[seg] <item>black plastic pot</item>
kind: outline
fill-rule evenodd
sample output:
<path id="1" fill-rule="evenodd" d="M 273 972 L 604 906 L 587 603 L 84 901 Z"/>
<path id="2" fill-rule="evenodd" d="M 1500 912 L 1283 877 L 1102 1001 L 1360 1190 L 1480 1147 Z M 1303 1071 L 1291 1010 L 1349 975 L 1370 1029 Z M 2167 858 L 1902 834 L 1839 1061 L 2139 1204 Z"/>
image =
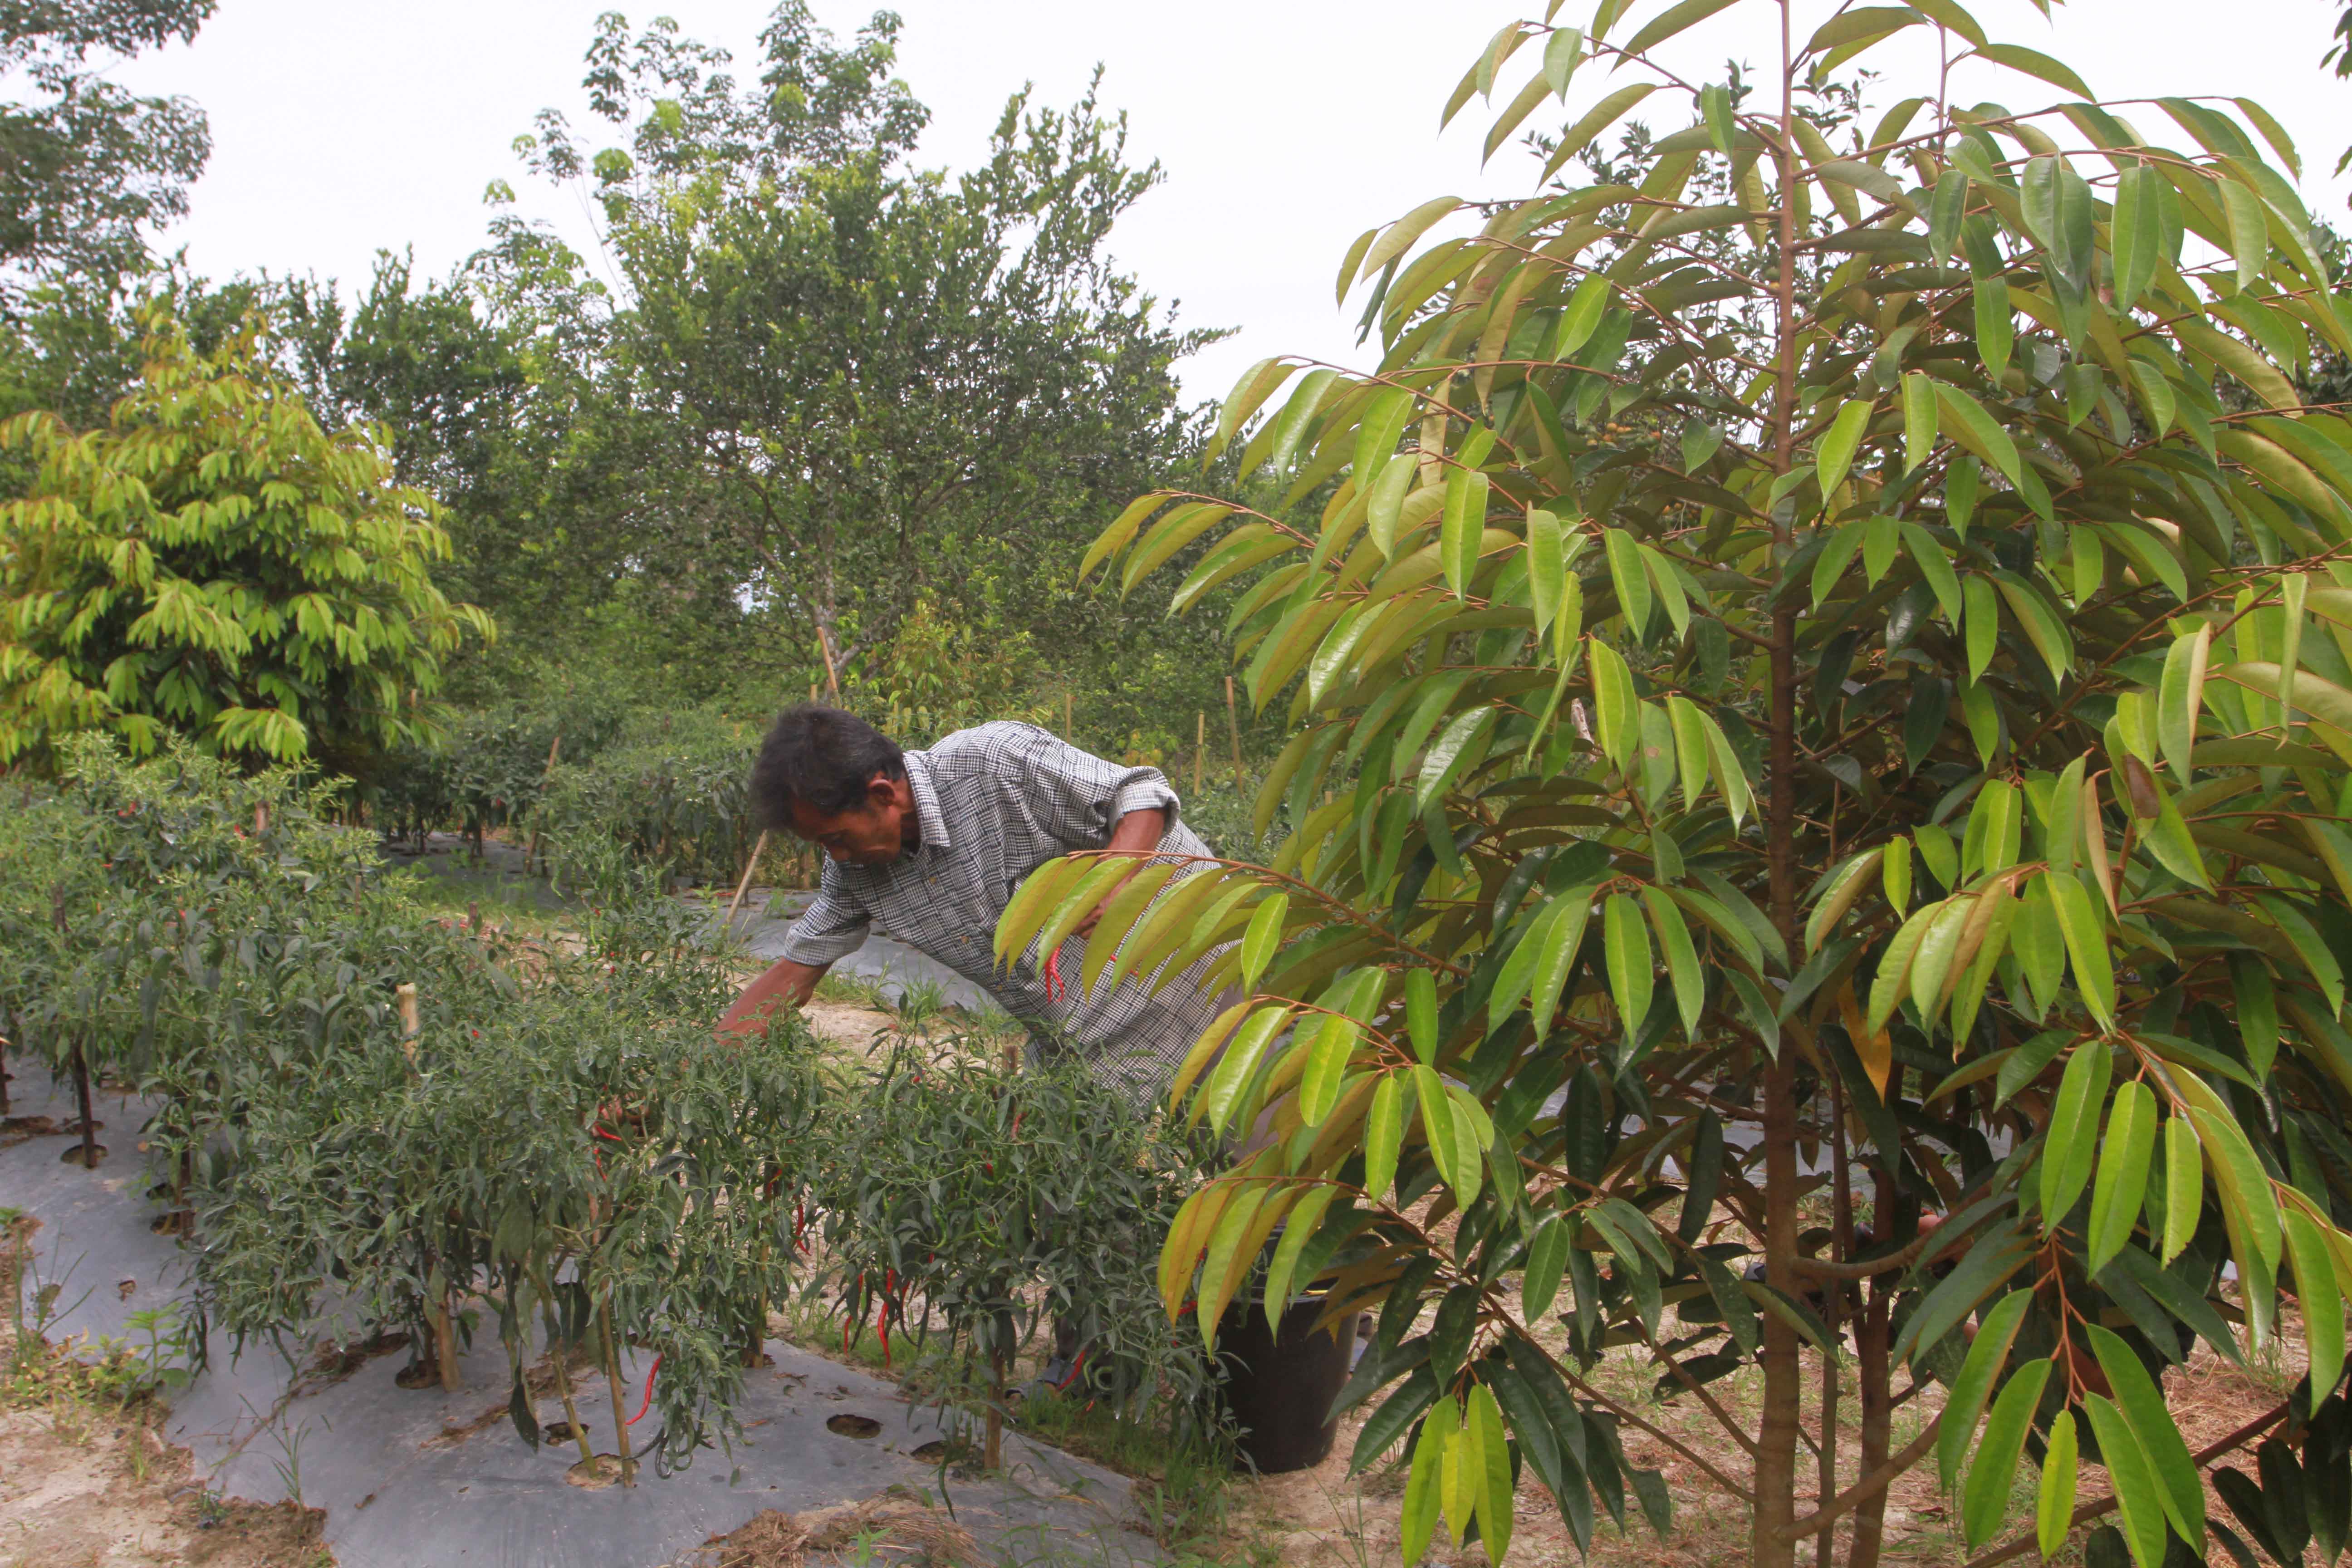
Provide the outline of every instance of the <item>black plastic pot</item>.
<path id="1" fill-rule="evenodd" d="M 1240 1432 L 1237 1463 L 1266 1475 L 1311 1468 L 1330 1455 L 1339 1425 L 1329 1410 L 1349 1375 L 1356 1338 L 1353 1316 L 1326 1333 L 1312 1331 L 1326 1305 L 1320 1294 L 1297 1299 L 1283 1316 L 1278 1335 L 1270 1332 L 1261 1302 L 1234 1303 L 1219 1324 L 1219 1358 L 1225 1374 L 1220 1392 Z"/>

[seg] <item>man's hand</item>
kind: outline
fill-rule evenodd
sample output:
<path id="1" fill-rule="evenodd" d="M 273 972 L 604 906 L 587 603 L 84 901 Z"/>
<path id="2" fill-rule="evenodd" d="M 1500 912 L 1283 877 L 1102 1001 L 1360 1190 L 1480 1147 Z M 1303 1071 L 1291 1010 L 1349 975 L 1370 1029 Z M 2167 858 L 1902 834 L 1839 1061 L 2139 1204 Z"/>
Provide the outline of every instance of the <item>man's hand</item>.
<path id="1" fill-rule="evenodd" d="M 1104 853 L 1143 859 L 1154 854 L 1168 829 L 1168 811 L 1156 807 L 1129 812 L 1119 819 L 1104 848 Z M 1123 876 L 1108 889 L 1101 901 L 1076 926 L 1074 935 L 1090 936 L 1108 902 L 1125 885 L 1129 878 Z"/>
<path id="2" fill-rule="evenodd" d="M 746 988 L 720 1020 L 717 1031 L 720 1037 L 755 1037 L 766 1033 L 772 1015 L 803 1007 L 830 966 L 803 964 L 787 959 L 780 960 Z"/>

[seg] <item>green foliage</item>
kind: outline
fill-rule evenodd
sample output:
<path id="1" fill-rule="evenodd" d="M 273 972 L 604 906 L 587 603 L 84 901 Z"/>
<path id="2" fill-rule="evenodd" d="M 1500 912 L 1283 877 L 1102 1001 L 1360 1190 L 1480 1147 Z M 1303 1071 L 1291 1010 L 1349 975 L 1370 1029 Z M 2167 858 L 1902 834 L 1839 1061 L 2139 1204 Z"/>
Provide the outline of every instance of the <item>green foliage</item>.
<path id="1" fill-rule="evenodd" d="M 2315 355 L 2352 347 L 2283 133 L 2252 102 L 2158 101 L 2186 153 L 2094 103 L 2065 65 L 1988 38 L 1951 0 L 1837 13 L 1754 86 L 1664 74 L 1647 52 L 1732 1 L 1686 0 L 1616 36 L 1622 4 L 1605 0 L 1587 28 L 1507 26 L 1461 81 L 1448 116 L 1520 73 L 1488 151 L 1541 115 L 1538 194 L 1471 206 L 1475 230 L 1430 241 L 1452 197 L 1364 234 L 1340 272 L 1385 353 L 1363 376 L 1271 360 L 1243 377 L 1211 445 L 1276 500 L 1160 490 L 1118 517 L 1087 556 L 1134 586 L 1180 546 L 1207 545 L 1174 600 L 1244 584 L 1226 621 L 1252 700 L 1292 729 L 1257 810 L 1291 813 L 1284 847 L 1202 913 L 1170 900 L 1094 933 L 1142 968 L 1219 952 L 1210 979 L 1255 992 L 1202 1041 L 1175 1091 L 1218 1130 L 1270 1122 L 1273 1142 L 1186 1205 L 1161 1256 L 1168 1310 L 1193 1296 L 1204 1326 L 1286 1215 L 1299 1279 L 1328 1270 L 1332 1314 L 1378 1306 L 1381 1331 L 1354 1398 L 1381 1394 L 1356 1460 L 1410 1451 L 1406 1559 L 1443 1522 L 1504 1555 L 1518 1458 L 1553 1494 L 1578 1543 L 1632 1491 L 1663 1530 L 1667 1490 L 1624 1463 L 1617 1425 L 1638 1418 L 1587 1377 L 1605 1351 L 1639 1346 L 1671 1399 L 1759 1363 L 1761 1430 L 1709 1405 L 1755 1457 L 1752 1562 L 1780 1565 L 1852 1511 L 1850 1563 L 1877 1561 L 1885 1479 L 1918 1459 L 1866 1416 L 1846 1508 L 1812 1513 L 1812 1462 L 1799 1465 L 1801 1348 L 1853 1333 L 1864 1411 L 1891 1409 L 1895 1373 L 1958 1382 L 1948 1421 L 1972 1549 L 1999 1528 L 2022 1452 L 2101 1460 L 2141 1568 L 2205 1547 L 2204 1494 L 2159 1381 L 2200 1337 L 2235 1359 L 2270 1342 L 2283 1286 L 2306 1314 L 2309 1365 L 2246 1507 L 2274 1521 L 2345 1490 L 2342 1298 L 2352 1273 L 2351 1039 L 2341 1022 L 2351 944 L 2352 423 L 2296 395 Z M 1829 75 L 1912 28 L 2070 95 L 2035 112 L 1910 97 L 1870 124 Z M 1018 947 L 1090 895 L 1050 865 L 1009 909 L 999 947 Z M 1593 142 L 1641 100 L 1689 102 L 1690 124 L 1605 158 Z M 1503 1284 L 1538 1259 L 1565 1338 Z M 1831 1225 L 1805 1217 L 1800 1146 L 1825 1163 Z M 2071 1528 L 2072 1476 L 2046 1480 L 2053 1550 Z M 1287 513 L 1325 488 L 1318 524 Z"/>
<path id="2" fill-rule="evenodd" d="M 814 1192 L 845 1279 L 856 1281 L 844 1300 L 852 1322 L 870 1316 L 905 1329 L 909 1301 L 922 1302 L 922 1330 L 939 1315 L 949 1353 L 1008 1363 L 1048 1314 L 1088 1350 L 1081 1387 L 1133 1420 L 1160 1395 L 1181 1420 L 1205 1421 L 1212 1363 L 1167 1334 L 1154 1279 L 1154 1244 L 1209 1163 L 1209 1146 L 1138 1118 L 1074 1063 L 1009 1072 L 902 1044 L 849 1101 L 856 1112 Z"/>
<path id="3" fill-rule="evenodd" d="M 114 61 L 193 36 L 215 9 L 215 0 L 64 0 L 29 5 L 18 0 L 0 18 L 0 68 L 16 90 L 38 96 L 0 105 L 0 268 L 16 278 L 0 280 L 0 300 L 16 291 L 7 285 L 31 276 L 113 276 L 142 269 L 148 259 L 145 229 L 186 212 L 185 188 L 201 172 L 211 148 L 205 114 L 187 99 L 139 98 L 107 78 Z"/>
<path id="4" fill-rule="evenodd" d="M 428 567 L 447 552 L 427 497 L 394 485 L 373 436 L 358 428 L 328 435 L 268 365 L 251 329 L 200 356 L 177 323 L 157 313 L 147 318 L 142 375 L 103 428 L 77 435 L 51 415 L 22 414 L 0 426 L 0 447 L 24 449 L 37 470 L 26 496 L 0 506 L 0 760 L 45 759 L 64 734 L 94 727 L 120 735 L 143 754 L 176 730 L 219 753 L 362 771 L 381 750 L 425 734 L 442 664 L 468 629 L 488 639 L 490 621 L 472 605 L 451 605 L 432 584 Z"/>
<path id="5" fill-rule="evenodd" d="M 761 832 L 751 812 L 747 783 L 762 730 L 758 724 L 702 710 L 638 713 L 626 721 L 611 742 L 578 763 L 561 762 L 551 774 L 533 825 L 561 839 L 612 840 L 673 875 L 730 884 L 739 877 Z M 559 880 L 572 879 L 560 865 Z"/>
<path id="6" fill-rule="evenodd" d="M 562 503 L 578 547 L 604 552 L 629 528 L 633 571 L 660 586 L 664 610 L 747 638 L 772 630 L 757 675 L 763 701 L 836 676 L 861 708 L 941 709 L 904 690 L 937 635 L 970 640 L 1007 669 L 1034 660 L 1049 673 L 1049 702 L 1069 683 L 1118 697 L 1142 648 L 1193 650 L 1168 671 L 1198 684 L 1207 670 L 1196 633 L 1131 622 L 1114 604 L 1077 592 L 1060 565 L 1095 510 L 1150 482 L 1180 454 L 1187 436 L 1171 366 L 1205 336 L 1171 331 L 1158 303 L 1105 258 L 1111 227 L 1159 177 L 1125 163 L 1123 123 L 1087 96 L 1065 113 L 1011 100 L 982 165 L 957 176 L 908 164 L 926 111 L 893 76 L 898 23 L 885 13 L 852 41 L 836 41 L 797 3 L 779 5 L 764 32 L 758 85 L 737 84 L 723 56 L 658 23 L 633 37 L 618 16 L 604 17 L 589 55 L 591 103 L 620 145 L 598 149 L 551 110 L 525 142 L 534 173 L 577 185 L 603 209 L 618 298 L 604 310 L 589 262 L 509 218 L 477 268 L 500 321 L 543 324 L 550 350 L 570 357 L 551 386 L 577 405 L 521 420 L 579 432 L 554 458 L 559 468 L 601 465 L 601 491 Z"/>
<path id="7" fill-rule="evenodd" d="M 840 1310 L 862 1322 L 881 1297 L 943 1321 L 950 1352 L 1011 1352 L 1024 1331 L 1013 1314 L 1048 1309 L 1093 1342 L 1086 1386 L 1136 1422 L 1163 1395 L 1171 1416 L 1199 1417 L 1209 1363 L 1170 1340 L 1160 1321 L 1150 1246 L 1199 1173 L 1207 1151 L 1136 1121 L 1074 1070 L 1008 1075 L 950 1061 L 864 1078 L 850 1076 L 794 1018 L 751 1042 L 713 1036 L 740 973 L 700 907 L 667 896 L 669 869 L 593 831 L 559 840 L 552 853 L 578 902 L 573 932 L 541 942 L 433 917 L 375 860 L 367 834 L 325 823 L 326 795 L 278 769 L 251 774 L 176 742 L 145 763 L 87 734 L 67 742 L 55 785 L 16 783 L 0 822 L 0 1012 L 14 1050 L 37 1052 L 60 1072 L 74 1060 L 163 1104 L 141 1135 L 157 1193 L 191 1241 L 196 1311 L 238 1347 L 409 1332 L 421 1373 L 437 1372 L 460 1343 L 494 1333 L 508 1353 L 520 1436 L 540 1441 L 534 1406 L 549 1387 L 571 1405 L 574 1355 L 611 1376 L 623 1344 L 659 1354 L 653 1448 L 667 1468 L 733 1437 L 730 1412 L 772 1304 L 836 1281 Z M 585 1460 L 599 1439 L 568 1410 Z"/>

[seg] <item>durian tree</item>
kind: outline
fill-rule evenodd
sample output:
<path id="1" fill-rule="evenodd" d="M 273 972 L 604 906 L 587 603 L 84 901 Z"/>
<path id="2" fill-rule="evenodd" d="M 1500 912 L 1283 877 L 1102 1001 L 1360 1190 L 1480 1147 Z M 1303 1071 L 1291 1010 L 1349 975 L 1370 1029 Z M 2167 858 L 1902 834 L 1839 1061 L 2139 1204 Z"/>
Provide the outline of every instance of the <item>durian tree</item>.
<path id="1" fill-rule="evenodd" d="M 1666 1529 L 1667 1488 L 1626 1463 L 1621 1435 L 1638 1427 L 1752 1510 L 1751 1563 L 1878 1562 L 1889 1482 L 1934 1465 L 1978 1563 L 2054 1551 L 2084 1529 L 2093 1559 L 2335 1554 L 2352 1498 L 2342 1295 L 2352 1280 L 2352 1040 L 2341 1020 L 2352 939 L 2352 423 L 2297 390 L 2318 359 L 2352 351 L 2288 138 L 2247 99 L 2102 102 L 2065 63 L 1991 37 L 1956 0 L 1858 5 L 1775 0 L 1604 1 L 1586 23 L 1515 22 L 1482 50 L 1446 109 L 1496 102 L 1489 155 L 1524 134 L 1543 165 L 1528 195 L 1424 202 L 1355 242 L 1338 276 L 1381 354 L 1369 371 L 1280 357 L 1251 369 L 1223 408 L 1214 458 L 1237 451 L 1237 492 L 1149 494 L 1109 525 L 1085 561 L 1129 589 L 1183 554 L 1174 613 L 1231 588 L 1232 644 L 1254 704 L 1287 713 L 1292 733 L 1256 805 L 1289 832 L 1269 864 L 1150 868 L 1078 858 L 1043 868 L 1006 911 L 1001 951 L 1059 945 L 1115 887 L 1077 969 L 1090 984 L 1218 956 L 1212 982 L 1243 988 L 1177 1077 L 1174 1104 L 1255 1150 L 1190 1201 L 1165 1241 L 1161 1287 L 1209 1335 L 1258 1267 L 1270 1303 L 1319 1279 L 1330 1323 L 1373 1310 L 1378 1335 L 1343 1400 L 1369 1408 L 1355 1462 L 1404 1461 L 1403 1561 L 1445 1531 L 1506 1555 L 1516 1494 L 1549 1491 L 1580 1546 L 1632 1496 Z M 2293 1394 L 2222 1444 L 2192 1452 L 2168 1405 L 2168 1377 L 2200 1339 L 2234 1362 L 2278 1337 L 2283 1313 L 2301 1320 Z M 1601 1356 L 1645 1362 L 1661 1398 L 1705 1405 L 1750 1463 L 1727 1468 L 1594 1383 Z M 1769 68 L 1708 80 L 1676 72 L 1660 51 L 1744 12 L 1777 26 Z M 1909 41 L 1933 40 L 1943 65 L 1866 118 L 1831 89 Z M 1937 1414 L 1898 1447 L 1894 1411 L 1920 1389 Z M 1733 1377 L 1760 1385 L 1760 1424 L 1720 1395 Z M 2004 1518 L 2030 1454 L 2039 1513 Z M 2022 108 L 1951 95 L 1999 79 Z M 1858 1394 L 1858 1431 L 1834 1429 L 1841 1394 Z M 1622 158 L 1601 140 L 1640 109 Z"/>

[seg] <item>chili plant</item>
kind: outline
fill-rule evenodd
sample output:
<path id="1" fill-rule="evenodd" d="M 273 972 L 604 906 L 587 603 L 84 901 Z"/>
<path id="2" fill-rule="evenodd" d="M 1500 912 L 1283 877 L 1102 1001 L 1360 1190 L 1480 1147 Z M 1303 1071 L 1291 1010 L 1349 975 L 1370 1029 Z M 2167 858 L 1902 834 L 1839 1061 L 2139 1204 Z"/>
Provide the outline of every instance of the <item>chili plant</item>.
<path id="1" fill-rule="evenodd" d="M 1086 1352 L 1086 1363 L 1072 1370 L 1074 1385 L 1134 1419 L 1161 1393 L 1181 1420 L 1202 1414 L 1212 1367 L 1201 1353 L 1171 1342 L 1160 1310 L 1150 1258 L 1157 1237 L 1200 1179 L 1208 1148 L 1180 1132 L 1140 1119 L 1073 1064 L 1012 1071 L 965 1057 L 951 1040 L 927 1057 L 910 1041 L 896 1048 L 851 1100 L 847 1133 L 818 1191 L 828 1244 L 839 1260 L 845 1312 L 851 1325 L 873 1318 L 888 1345 L 892 1329 L 943 1333 L 948 1352 L 988 1372 L 994 1398 L 1003 1399 L 1002 1379 L 1041 1321 L 1050 1318 Z"/>

